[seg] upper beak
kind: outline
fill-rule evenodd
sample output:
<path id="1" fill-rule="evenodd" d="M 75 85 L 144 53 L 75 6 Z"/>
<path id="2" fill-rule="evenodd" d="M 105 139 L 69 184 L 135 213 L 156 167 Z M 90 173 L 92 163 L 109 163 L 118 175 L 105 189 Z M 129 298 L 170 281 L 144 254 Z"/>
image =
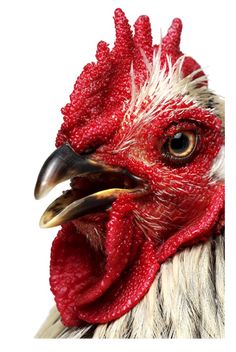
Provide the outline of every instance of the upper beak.
<path id="1" fill-rule="evenodd" d="M 53 152 L 46 160 L 43 165 L 39 173 L 36 184 L 34 194 L 35 198 L 39 199 L 43 197 L 47 194 L 58 184 L 65 181 L 77 176 L 83 176 L 94 173 L 105 172 L 127 173 L 127 171 L 119 168 L 113 168 L 97 162 L 88 158 L 83 157 L 76 153 L 74 151 L 68 144 L 64 144 Z"/>
<path id="2" fill-rule="evenodd" d="M 39 199 L 44 196 L 53 188 L 58 184 L 69 179 L 80 176 L 86 176 L 93 173 L 114 173 L 128 177 L 134 182 L 135 186 L 130 189 L 126 188 L 114 188 L 102 190 L 77 200 L 76 193 L 72 190 L 67 192 L 53 202 L 46 210 L 42 216 L 40 222 L 40 227 L 50 227 L 58 225 L 74 219 L 89 212 L 99 209 L 102 207 L 108 208 L 121 192 L 136 192 L 141 189 L 136 187 L 141 180 L 141 179 L 129 173 L 126 169 L 122 169 L 117 167 L 112 167 L 77 154 L 68 144 L 64 144 L 53 152 L 44 163 L 39 173 L 36 184 L 34 194 L 36 199 Z"/>

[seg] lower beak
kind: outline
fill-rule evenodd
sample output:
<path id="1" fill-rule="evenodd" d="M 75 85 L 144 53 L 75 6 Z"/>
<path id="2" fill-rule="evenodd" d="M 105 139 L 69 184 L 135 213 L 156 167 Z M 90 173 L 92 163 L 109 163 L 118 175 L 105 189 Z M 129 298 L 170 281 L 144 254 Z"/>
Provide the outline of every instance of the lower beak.
<path id="1" fill-rule="evenodd" d="M 125 169 L 118 168 L 109 166 L 82 156 L 77 154 L 68 144 L 64 144 L 53 152 L 45 162 L 42 167 L 39 173 L 35 188 L 35 198 L 39 199 L 47 194 L 53 188 L 58 184 L 69 179 L 76 177 L 88 177 L 92 174 L 99 174 L 99 177 L 106 173 L 117 175 L 117 178 L 124 178 L 128 183 L 124 181 L 124 188 L 113 188 L 102 190 L 78 199 L 78 192 L 73 189 L 68 191 L 51 203 L 42 216 L 40 222 L 41 227 L 46 228 L 56 226 L 72 220 L 97 210 L 103 210 L 109 208 L 114 200 L 122 193 L 140 193 L 140 187 L 141 179 L 131 174 Z M 131 188 L 126 188 L 127 183 Z"/>

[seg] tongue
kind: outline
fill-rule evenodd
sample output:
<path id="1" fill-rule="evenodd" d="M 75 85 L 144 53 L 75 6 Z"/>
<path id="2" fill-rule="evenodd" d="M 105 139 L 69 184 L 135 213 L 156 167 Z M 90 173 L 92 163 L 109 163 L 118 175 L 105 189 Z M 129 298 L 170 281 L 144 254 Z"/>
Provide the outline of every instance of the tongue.
<path id="1" fill-rule="evenodd" d="M 135 306 L 148 290 L 159 268 L 152 243 L 144 239 L 142 233 L 134 224 L 131 212 L 132 208 L 132 203 L 121 197 L 113 205 L 110 219 L 107 224 L 107 232 L 104 246 L 105 250 L 105 255 L 93 249 L 87 240 L 85 236 L 81 235 L 72 223 L 64 225 L 52 244 L 50 274 L 50 283 L 64 326 L 77 326 L 83 321 L 91 323 L 104 323 L 118 318 Z"/>

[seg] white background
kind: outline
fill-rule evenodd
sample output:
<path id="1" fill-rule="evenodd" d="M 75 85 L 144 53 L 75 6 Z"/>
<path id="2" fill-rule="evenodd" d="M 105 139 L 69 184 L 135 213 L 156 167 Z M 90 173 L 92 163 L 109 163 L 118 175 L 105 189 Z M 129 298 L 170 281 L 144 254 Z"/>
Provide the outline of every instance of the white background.
<path id="1" fill-rule="evenodd" d="M 131 24 L 142 14 L 148 15 L 152 23 L 154 42 L 159 43 L 160 28 L 164 36 L 174 17 L 180 17 L 183 22 L 183 28 L 181 48 L 184 53 L 193 57 L 201 64 L 204 71 L 208 74 L 210 87 L 223 96 L 232 93 L 233 87 L 229 88 L 231 76 L 235 68 L 232 57 L 235 40 L 230 35 L 233 9 L 230 1 L 150 0 L 138 1 L 130 0 L 42 1 L 0 1 L 0 89 L 1 173 L 1 216 L 0 220 L 1 238 L 0 256 L 1 280 L 0 319 L 2 326 L 0 330 L 4 343 L 4 351 L 12 349 L 12 341 L 16 348 L 35 350 L 43 348 L 63 350 L 70 343 L 70 348 L 78 348 L 79 342 L 59 341 L 42 342 L 32 339 L 54 302 L 49 289 L 48 277 L 49 259 L 51 243 L 58 229 L 41 230 L 38 226 L 39 217 L 45 208 L 65 186 L 58 188 L 42 201 L 35 201 L 33 197 L 34 186 L 39 169 L 46 158 L 54 149 L 54 140 L 62 119 L 60 108 L 68 102 L 75 80 L 86 63 L 93 61 L 97 42 L 102 39 L 113 45 L 114 39 L 113 13 L 115 8 L 120 7 L 124 10 Z M 200 349 L 203 342 L 179 341 L 159 341 L 155 343 L 165 350 L 166 346 L 183 349 L 184 347 Z M 222 348 L 226 341 L 204 342 L 204 347 Z M 80 342 L 83 350 L 95 347 L 89 342 Z M 235 298 L 233 294 L 228 302 L 231 315 Z M 228 323 L 228 339 L 233 337 L 233 326 Z M 229 133 L 234 144 L 234 137 L 230 124 Z M 229 274 L 229 287 L 231 282 L 231 275 L 236 276 L 233 271 Z M 103 343 L 96 341 L 96 349 Z M 229 168 L 231 173 L 233 166 L 232 161 Z M 124 347 L 132 343 L 126 341 Z M 103 344 L 103 350 L 109 346 Z"/>

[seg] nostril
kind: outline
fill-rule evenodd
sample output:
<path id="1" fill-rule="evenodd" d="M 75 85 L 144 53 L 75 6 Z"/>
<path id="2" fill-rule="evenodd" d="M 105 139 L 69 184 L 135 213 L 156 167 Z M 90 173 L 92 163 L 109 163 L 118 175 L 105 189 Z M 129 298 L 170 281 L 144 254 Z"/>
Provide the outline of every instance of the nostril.
<path id="1" fill-rule="evenodd" d="M 79 154 L 84 156 L 89 155 L 95 152 L 101 145 L 102 144 L 97 144 L 99 143 L 95 144 L 86 148 L 85 150 L 79 153 Z"/>
<path id="2" fill-rule="evenodd" d="M 83 155 L 83 156 L 91 154 L 95 152 L 96 150 L 96 148 L 94 147 L 90 147 L 84 150 L 84 151 L 79 154 L 82 155 Z"/>

